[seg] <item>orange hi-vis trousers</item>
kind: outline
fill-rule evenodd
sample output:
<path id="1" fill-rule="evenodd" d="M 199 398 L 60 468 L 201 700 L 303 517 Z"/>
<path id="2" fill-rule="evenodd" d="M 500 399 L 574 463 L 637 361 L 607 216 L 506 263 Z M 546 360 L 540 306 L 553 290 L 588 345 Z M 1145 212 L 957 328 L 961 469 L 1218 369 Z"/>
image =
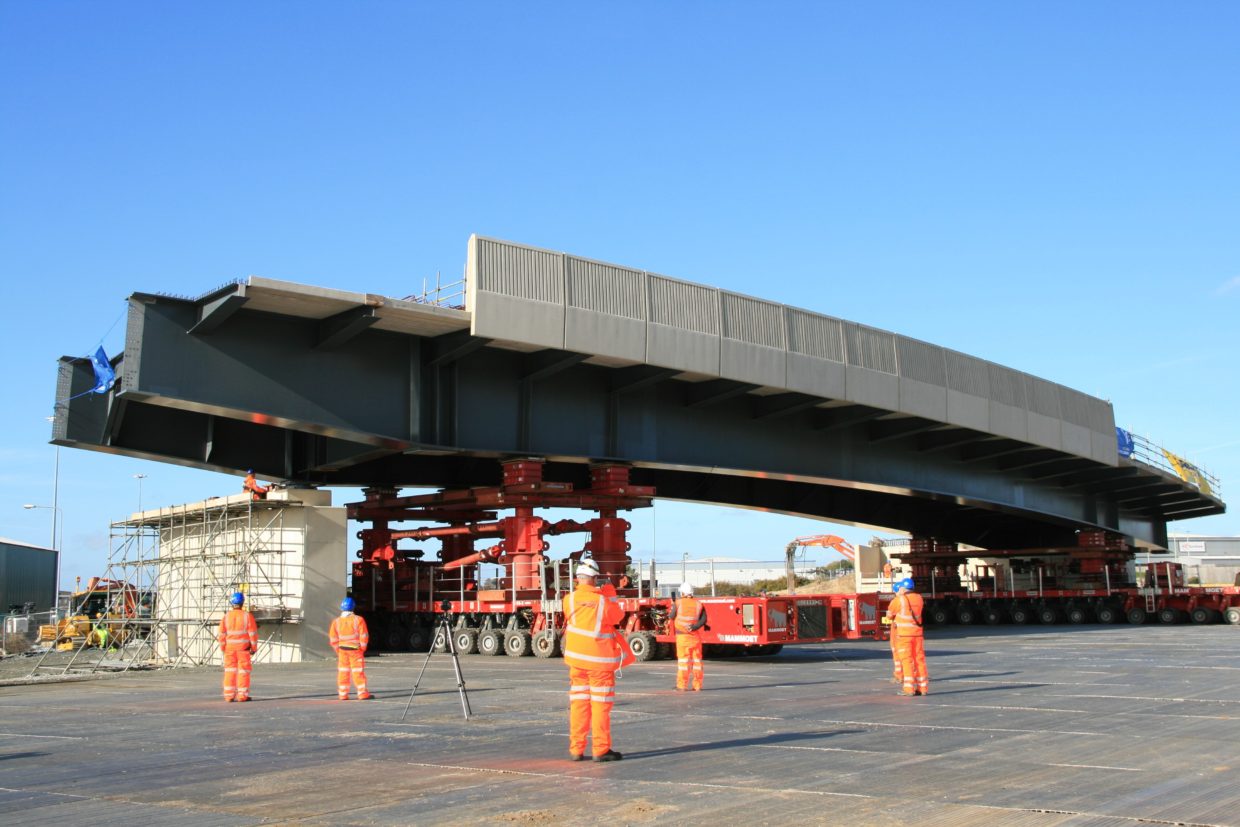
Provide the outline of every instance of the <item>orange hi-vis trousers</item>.
<path id="1" fill-rule="evenodd" d="M 896 635 L 893 639 L 895 643 L 895 648 L 901 664 L 902 680 L 902 690 L 905 695 L 928 694 L 928 679 L 924 651 L 924 635 Z"/>
<path id="2" fill-rule="evenodd" d="M 677 669 L 677 689 L 684 689 L 691 688 L 701 691 L 704 674 L 703 669 L 703 646 L 699 636 L 692 634 L 677 634 L 676 639 Z"/>
<path id="3" fill-rule="evenodd" d="M 903 682 L 903 667 L 897 647 L 896 636 L 893 631 L 890 637 L 890 645 L 893 661 L 893 682 L 899 684 Z"/>
<path id="4" fill-rule="evenodd" d="M 584 755 L 588 735 L 592 737 L 592 755 L 597 756 L 607 753 L 611 748 L 610 716 L 614 699 L 615 683 L 615 673 L 609 670 L 589 670 L 569 666 L 570 732 L 569 752 L 575 755 Z"/>
<path id="5" fill-rule="evenodd" d="M 350 650 L 340 648 L 338 652 L 338 697 L 342 700 L 347 700 L 349 695 L 350 679 L 356 687 L 357 696 L 359 700 L 367 699 L 369 695 L 364 668 L 364 652 L 356 649 Z"/>
<path id="6" fill-rule="evenodd" d="M 232 650 L 225 649 L 223 653 L 224 670 L 223 681 L 223 696 L 226 701 L 247 699 L 249 695 L 252 663 L 251 653 L 248 649 Z"/>

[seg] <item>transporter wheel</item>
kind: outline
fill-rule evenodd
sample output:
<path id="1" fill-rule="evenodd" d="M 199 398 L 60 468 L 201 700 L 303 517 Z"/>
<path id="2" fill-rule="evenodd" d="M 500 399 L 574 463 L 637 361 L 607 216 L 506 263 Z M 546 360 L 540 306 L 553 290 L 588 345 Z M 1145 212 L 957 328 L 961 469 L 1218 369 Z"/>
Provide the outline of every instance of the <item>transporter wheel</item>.
<path id="1" fill-rule="evenodd" d="M 426 652 L 431 639 L 430 631 L 425 627 L 415 627 L 410 630 L 407 642 L 409 650 L 415 652 Z"/>
<path id="2" fill-rule="evenodd" d="M 1231 625 L 1240 625 L 1240 607 L 1230 607 L 1224 611 L 1224 618 L 1227 623 Z"/>
<path id="3" fill-rule="evenodd" d="M 1158 611 L 1158 618 L 1160 623 L 1167 624 L 1176 624 L 1180 622 L 1181 616 L 1180 610 L 1170 607 L 1166 607 Z"/>
<path id="4" fill-rule="evenodd" d="M 1147 619 L 1147 612 L 1143 607 L 1135 606 L 1127 611 L 1126 616 L 1129 624 L 1136 625 L 1140 625 L 1145 623 Z"/>
<path id="5" fill-rule="evenodd" d="M 976 621 L 978 614 L 977 609 L 973 606 L 966 604 L 961 604 L 956 611 L 956 621 L 961 625 L 971 625 Z"/>
<path id="6" fill-rule="evenodd" d="M 1099 623 L 1104 624 L 1112 624 L 1118 621 L 1120 614 L 1117 608 L 1109 604 L 1100 604 L 1096 610 L 1096 616 Z"/>
<path id="7" fill-rule="evenodd" d="M 1058 623 L 1060 619 L 1060 613 L 1057 607 L 1049 605 L 1041 606 L 1037 611 L 1037 615 L 1039 622 L 1045 625 L 1050 625 Z"/>
<path id="8" fill-rule="evenodd" d="M 507 635 L 505 639 L 505 653 L 511 657 L 522 657 L 531 653 L 531 637 L 530 632 L 520 632 L 512 632 Z"/>
<path id="9" fill-rule="evenodd" d="M 444 631 L 441 629 L 436 631 L 432 644 L 431 651 L 437 653 L 443 653 L 448 651 L 448 644 L 449 638 L 445 635 Z"/>
<path id="10" fill-rule="evenodd" d="M 542 632 L 532 638 L 531 644 L 534 656 L 543 659 L 553 658 L 560 653 L 559 639 L 555 631 L 549 629 Z"/>
<path id="11" fill-rule="evenodd" d="M 627 637 L 627 642 L 637 662 L 645 662 L 654 659 L 657 644 L 653 633 L 640 631 L 631 633 Z"/>
<path id="12" fill-rule="evenodd" d="M 1024 625 L 1029 623 L 1032 619 L 1032 614 L 1029 606 L 1022 604 L 1014 604 L 1009 611 L 1009 615 L 1013 624 L 1018 625 Z"/>
<path id="13" fill-rule="evenodd" d="M 382 648 L 386 651 L 396 652 L 406 650 L 408 643 L 408 637 L 404 628 L 398 621 L 391 619 L 384 625 L 381 637 Z"/>
<path id="14" fill-rule="evenodd" d="M 1207 624 L 1215 622 L 1216 611 L 1212 609 L 1204 606 L 1198 606 L 1191 611 L 1190 618 L 1193 624 Z"/>
<path id="15" fill-rule="evenodd" d="M 994 606 L 984 607 L 981 613 L 982 620 L 988 625 L 997 625 L 1003 622 L 1004 618 L 1002 610 Z"/>
<path id="16" fill-rule="evenodd" d="M 1086 623 L 1088 619 L 1088 611 L 1084 606 L 1078 605 L 1071 605 L 1066 610 L 1066 617 L 1069 624 L 1078 625 Z"/>
<path id="17" fill-rule="evenodd" d="M 489 656 L 497 656 L 505 650 L 505 640 L 502 632 L 498 630 L 492 629 L 481 632 L 478 636 L 477 641 L 478 654 Z"/>
<path id="18" fill-rule="evenodd" d="M 950 620 L 950 614 L 945 606 L 934 604 L 927 612 L 927 616 L 933 625 L 946 625 Z"/>
<path id="19" fill-rule="evenodd" d="M 459 629 L 454 632 L 454 642 L 458 655 L 473 654 L 477 652 L 477 644 L 478 634 L 476 629 Z"/>

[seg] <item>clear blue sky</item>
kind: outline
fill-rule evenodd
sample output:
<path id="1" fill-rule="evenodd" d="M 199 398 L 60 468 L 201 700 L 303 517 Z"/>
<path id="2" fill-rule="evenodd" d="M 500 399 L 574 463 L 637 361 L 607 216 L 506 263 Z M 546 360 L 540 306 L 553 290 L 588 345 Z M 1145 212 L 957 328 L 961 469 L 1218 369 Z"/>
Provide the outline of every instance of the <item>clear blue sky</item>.
<path id="1" fill-rule="evenodd" d="M 841 3 L 174 3 L 9 2 L 0 5 L 0 287 L 6 319 L 0 329 L 8 375 L 0 411 L 0 536 L 46 544 L 51 512 L 22 511 L 21 503 L 51 503 L 54 450 L 48 443 L 57 357 L 123 349 L 123 301 L 134 290 L 194 295 L 248 274 L 401 297 L 417 290 L 426 276 L 460 274 L 471 231 L 615 261 L 864 322 L 994 360 L 1114 401 L 1117 422 L 1156 439 L 1221 476 L 1224 496 L 1240 496 L 1240 104 L 1240 3 Z M 59 500 L 64 512 L 65 580 L 103 570 L 109 522 L 136 509 L 140 472 L 145 505 L 170 504 L 235 491 L 236 478 L 62 448 Z M 700 507 L 659 507 L 658 552 L 778 558 L 787 539 L 827 528 L 806 520 Z M 1225 516 L 1173 524 L 1173 530 L 1240 535 L 1239 509 Z M 655 530 L 648 515 L 635 515 L 634 553 L 648 555 Z M 859 543 L 872 532 L 848 528 L 840 533 Z"/>

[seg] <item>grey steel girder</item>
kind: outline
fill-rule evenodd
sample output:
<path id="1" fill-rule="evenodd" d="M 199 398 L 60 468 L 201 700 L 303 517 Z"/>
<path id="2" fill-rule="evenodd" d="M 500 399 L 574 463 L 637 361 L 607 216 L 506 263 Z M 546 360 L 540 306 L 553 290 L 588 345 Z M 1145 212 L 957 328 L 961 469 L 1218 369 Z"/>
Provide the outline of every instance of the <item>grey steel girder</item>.
<path id="1" fill-rule="evenodd" d="M 1167 519 L 1223 512 L 1223 502 L 1159 470 L 1123 460 L 1109 464 L 927 419 L 836 399 L 812 407 L 804 395 L 756 395 L 754 384 L 728 380 L 688 381 L 683 373 L 648 365 L 607 366 L 561 348 L 513 349 L 470 334 L 468 313 L 313 288 L 313 302 L 292 285 L 252 280 L 195 300 L 142 294 L 132 296 L 125 352 L 116 362 L 119 382 L 108 395 L 83 394 L 95 383 L 88 361 L 66 358 L 61 362 L 53 443 L 229 472 L 253 468 L 263 475 L 319 485 L 472 486 L 499 482 L 499 457 L 538 456 L 549 460 L 548 477 L 585 484 L 591 462 L 612 461 L 632 465 L 634 483 L 656 485 L 660 497 L 738 506 L 891 529 L 994 548 L 1064 545 L 1078 529 L 1105 528 L 1154 545 L 1165 545 Z"/>

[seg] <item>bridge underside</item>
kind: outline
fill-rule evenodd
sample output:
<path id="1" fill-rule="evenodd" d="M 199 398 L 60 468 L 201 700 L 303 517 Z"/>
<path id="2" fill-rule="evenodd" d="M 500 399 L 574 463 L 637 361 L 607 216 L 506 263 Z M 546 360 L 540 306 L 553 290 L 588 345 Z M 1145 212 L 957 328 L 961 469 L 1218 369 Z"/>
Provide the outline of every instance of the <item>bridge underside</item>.
<path id="1" fill-rule="evenodd" d="M 1222 512 L 1222 502 L 1155 468 L 1122 460 L 1118 466 L 926 419 L 794 393 L 773 393 L 731 380 L 692 381 L 672 370 L 646 365 L 615 367 L 593 363 L 586 354 L 555 350 L 519 352 L 470 335 L 465 322 L 441 312 L 426 329 L 381 329 L 365 306 L 324 318 L 229 306 L 227 294 L 192 300 L 137 294 L 132 301 L 125 354 L 117 361 L 119 382 L 109 395 L 86 394 L 95 381 L 88 361 L 62 359 L 53 442 L 232 473 L 252 467 L 262 476 L 336 486 L 458 487 L 499 484 L 499 459 L 522 455 L 547 458 L 546 478 L 587 484 L 589 463 L 611 461 L 633 466 L 632 482 L 657 487 L 658 497 L 745 507 L 891 529 L 992 548 L 1065 545 L 1077 529 L 1104 528 L 1153 545 L 1165 545 L 1167 521 Z"/>

